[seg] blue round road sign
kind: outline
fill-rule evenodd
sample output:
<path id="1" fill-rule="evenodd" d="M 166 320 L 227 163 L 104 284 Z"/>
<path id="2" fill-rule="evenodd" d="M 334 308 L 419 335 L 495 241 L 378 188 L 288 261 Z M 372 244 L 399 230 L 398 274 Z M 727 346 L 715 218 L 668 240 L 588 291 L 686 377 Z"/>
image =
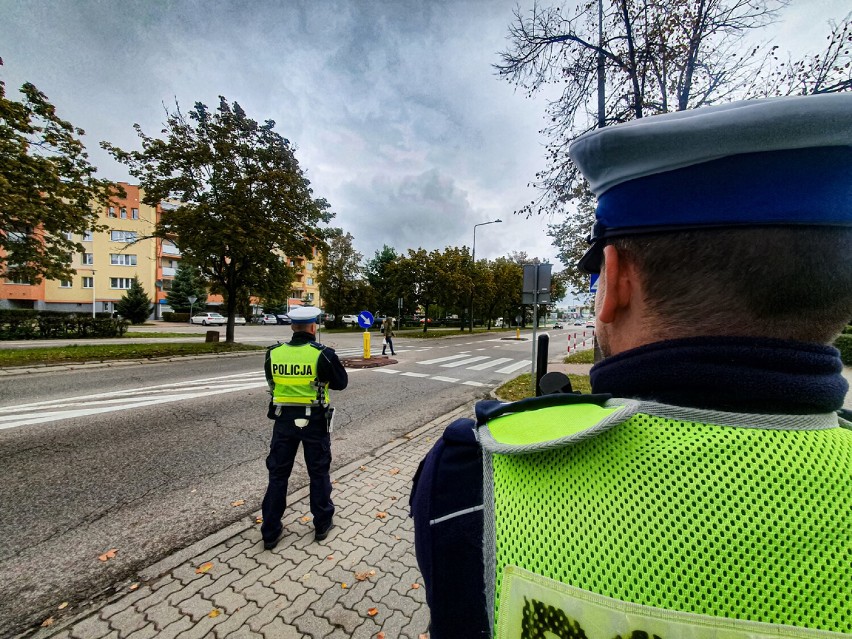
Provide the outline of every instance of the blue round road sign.
<path id="1" fill-rule="evenodd" d="M 367 329 L 371 327 L 374 322 L 374 317 L 369 311 L 363 311 L 358 314 L 358 323 L 361 328 Z"/>

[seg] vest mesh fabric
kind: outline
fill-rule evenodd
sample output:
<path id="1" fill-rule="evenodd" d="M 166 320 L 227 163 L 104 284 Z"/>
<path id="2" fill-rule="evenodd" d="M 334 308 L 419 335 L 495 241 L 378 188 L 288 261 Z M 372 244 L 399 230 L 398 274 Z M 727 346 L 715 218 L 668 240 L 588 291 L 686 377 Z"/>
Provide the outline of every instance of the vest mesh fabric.
<path id="1" fill-rule="evenodd" d="M 272 366 L 272 376 L 275 386 L 273 393 L 273 403 L 308 405 L 318 403 L 318 399 L 328 403 L 328 390 L 326 386 L 319 396 L 315 385 L 318 363 L 321 352 L 309 344 L 294 346 L 287 344 L 282 344 L 270 352 L 270 362 Z M 299 365 L 303 367 L 310 367 L 310 374 L 283 374 L 276 372 L 276 367 L 282 365 Z"/>
<path id="2" fill-rule="evenodd" d="M 498 614 L 503 567 L 508 564 L 587 590 L 617 599 L 670 610 L 852 633 L 852 431 L 837 428 L 812 431 L 784 431 L 705 425 L 638 414 L 612 430 L 578 444 L 528 455 L 492 454 L 496 568 L 495 622 Z"/>

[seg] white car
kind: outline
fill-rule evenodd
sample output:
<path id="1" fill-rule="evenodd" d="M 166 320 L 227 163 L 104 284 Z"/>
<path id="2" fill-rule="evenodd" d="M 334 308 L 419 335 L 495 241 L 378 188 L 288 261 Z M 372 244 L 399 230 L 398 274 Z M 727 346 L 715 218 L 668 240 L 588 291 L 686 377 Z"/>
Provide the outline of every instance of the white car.
<path id="1" fill-rule="evenodd" d="M 202 313 L 196 315 L 191 318 L 191 324 L 201 324 L 202 326 L 213 325 L 223 325 L 227 323 L 227 318 L 218 313 L 213 312 L 211 313 Z"/>
<path id="2" fill-rule="evenodd" d="M 234 318 L 234 324 L 237 325 L 245 325 L 246 321 L 244 317 L 240 315 L 235 315 Z"/>
<path id="3" fill-rule="evenodd" d="M 358 315 L 347 314 L 342 316 L 342 321 L 344 325 L 356 326 L 358 323 Z"/>

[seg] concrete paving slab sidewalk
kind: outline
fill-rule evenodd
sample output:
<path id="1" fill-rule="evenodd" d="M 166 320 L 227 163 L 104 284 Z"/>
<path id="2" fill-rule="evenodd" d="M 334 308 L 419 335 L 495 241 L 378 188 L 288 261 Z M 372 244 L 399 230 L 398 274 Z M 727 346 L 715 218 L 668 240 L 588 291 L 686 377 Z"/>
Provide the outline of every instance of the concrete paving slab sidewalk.
<path id="1" fill-rule="evenodd" d="M 314 542 L 306 487 L 290 495 L 284 519 L 285 534 L 274 551 L 264 551 L 255 514 L 142 571 L 136 581 L 117 585 L 114 593 L 84 607 L 57 609 L 49 626 L 19 635 L 31 639 L 136 639 L 207 638 L 224 639 L 357 638 L 420 639 L 428 636 L 429 613 L 413 547 L 413 523 L 408 514 L 409 489 L 418 464 L 450 422 L 459 416 L 473 416 L 472 401 L 377 449 L 373 455 L 333 472 L 336 526 L 324 542 Z"/>

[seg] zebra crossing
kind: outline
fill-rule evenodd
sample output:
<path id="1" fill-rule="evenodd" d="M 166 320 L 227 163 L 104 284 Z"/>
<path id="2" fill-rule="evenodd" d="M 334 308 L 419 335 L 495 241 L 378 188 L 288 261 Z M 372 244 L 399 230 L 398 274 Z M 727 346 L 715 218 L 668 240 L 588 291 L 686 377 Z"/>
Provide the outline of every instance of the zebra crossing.
<path id="1" fill-rule="evenodd" d="M 0 407 L 0 430 L 120 411 L 132 410 L 150 406 L 267 387 L 264 372 L 259 371 L 190 380 L 73 397 Z"/>
<path id="2" fill-rule="evenodd" d="M 492 372 L 502 374 L 511 374 L 529 365 L 529 360 L 514 360 L 510 358 L 492 358 L 488 356 L 472 356 L 467 352 L 449 356 L 443 357 L 417 362 L 420 365 L 432 365 L 437 364 L 441 367 L 446 368 L 456 368 L 464 366 L 468 370 L 480 371 L 504 364 L 508 364 Z M 472 366 L 466 366 L 469 364 L 474 364 L 478 362 L 482 362 Z"/>

